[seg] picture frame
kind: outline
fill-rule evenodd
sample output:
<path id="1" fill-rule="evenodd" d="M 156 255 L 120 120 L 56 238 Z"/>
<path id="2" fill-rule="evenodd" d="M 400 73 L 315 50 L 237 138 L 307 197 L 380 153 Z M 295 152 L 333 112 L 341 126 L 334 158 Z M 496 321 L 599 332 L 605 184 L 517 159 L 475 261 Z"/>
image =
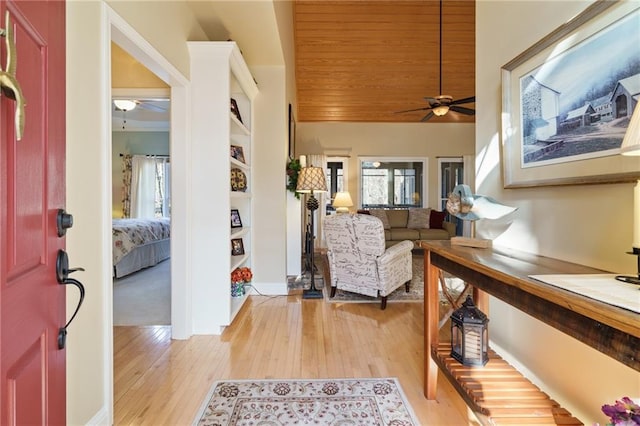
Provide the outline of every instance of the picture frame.
<path id="1" fill-rule="evenodd" d="M 233 98 L 231 98 L 230 101 L 230 107 L 231 111 L 238 120 L 239 121 L 242 123 L 243 122 L 241 116 L 237 103 L 237 101 Z"/>
<path id="2" fill-rule="evenodd" d="M 501 154 L 502 158 L 503 186 L 507 188 L 542 186 L 631 182 L 640 178 L 640 157 L 620 156 L 620 146 L 635 105 L 633 98 L 624 93 L 626 79 L 640 78 L 640 70 L 624 69 L 622 64 L 640 63 L 640 50 L 636 48 L 640 40 L 640 6 L 636 3 L 596 1 L 573 19 L 561 26 L 506 64 L 501 68 L 502 90 Z M 621 64 L 613 68 L 592 65 L 603 64 Z M 632 47 L 626 50 L 621 45 L 628 42 Z"/>
<path id="3" fill-rule="evenodd" d="M 230 145 L 230 156 L 235 159 L 243 163 L 245 163 L 245 159 L 244 154 L 243 147 L 235 145 Z"/>
<path id="4" fill-rule="evenodd" d="M 231 228 L 242 228 L 242 222 L 239 211 L 238 209 L 231 209 L 230 220 Z"/>
<path id="5" fill-rule="evenodd" d="M 231 239 L 231 255 L 235 256 L 239 255 L 243 255 L 245 254 L 243 242 L 242 238 L 238 238 L 236 239 Z"/>
<path id="6" fill-rule="evenodd" d="M 288 146 L 289 158 L 295 158 L 295 130 L 296 130 L 294 113 L 293 112 L 293 108 L 291 104 L 289 104 L 288 109 L 288 121 L 289 125 L 288 134 L 288 142 L 289 142 Z"/>

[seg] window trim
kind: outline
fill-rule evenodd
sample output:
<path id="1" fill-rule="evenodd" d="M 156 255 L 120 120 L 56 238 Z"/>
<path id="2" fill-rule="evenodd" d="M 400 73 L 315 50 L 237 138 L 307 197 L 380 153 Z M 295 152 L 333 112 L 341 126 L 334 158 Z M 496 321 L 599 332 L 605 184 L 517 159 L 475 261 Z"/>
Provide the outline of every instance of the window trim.
<path id="1" fill-rule="evenodd" d="M 449 194 L 442 194 L 442 163 L 448 162 L 462 163 L 464 168 L 464 158 L 461 156 L 454 157 L 437 157 L 438 183 L 438 209 L 441 209 L 442 201 L 447 199 Z"/>
<path id="2" fill-rule="evenodd" d="M 429 172 L 428 170 L 429 158 L 420 156 L 404 156 L 400 157 L 390 156 L 358 156 L 358 173 L 357 186 L 358 202 L 357 200 L 358 209 L 363 209 L 361 196 L 362 190 L 362 168 L 363 162 L 373 162 L 378 161 L 382 163 L 387 162 L 421 162 L 423 170 L 422 183 L 422 189 L 421 207 L 428 207 L 429 193 L 428 180 Z"/>

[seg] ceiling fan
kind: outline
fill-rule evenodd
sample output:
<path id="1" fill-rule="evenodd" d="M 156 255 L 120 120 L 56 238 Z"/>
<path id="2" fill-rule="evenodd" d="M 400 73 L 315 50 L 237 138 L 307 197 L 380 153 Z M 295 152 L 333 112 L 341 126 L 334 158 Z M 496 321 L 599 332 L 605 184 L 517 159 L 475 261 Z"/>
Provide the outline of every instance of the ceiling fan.
<path id="1" fill-rule="evenodd" d="M 143 99 L 139 100 L 135 99 L 114 99 L 113 103 L 116 110 L 126 112 L 131 111 L 137 107 L 151 111 L 164 113 L 168 110 L 169 104 L 169 99 Z"/>
<path id="2" fill-rule="evenodd" d="M 470 108 L 464 107 L 459 105 L 475 102 L 475 96 L 454 100 L 452 96 L 448 95 L 442 95 L 442 9 L 442 0 L 440 0 L 439 9 L 439 18 L 440 22 L 439 29 L 440 34 L 439 45 L 439 89 L 440 95 L 433 97 L 425 97 L 424 99 L 428 102 L 429 106 L 420 108 L 398 111 L 395 113 L 402 113 L 418 111 L 430 111 L 420 121 L 425 122 L 434 116 L 443 116 L 450 111 L 452 111 L 466 115 L 475 115 L 475 110 Z"/>

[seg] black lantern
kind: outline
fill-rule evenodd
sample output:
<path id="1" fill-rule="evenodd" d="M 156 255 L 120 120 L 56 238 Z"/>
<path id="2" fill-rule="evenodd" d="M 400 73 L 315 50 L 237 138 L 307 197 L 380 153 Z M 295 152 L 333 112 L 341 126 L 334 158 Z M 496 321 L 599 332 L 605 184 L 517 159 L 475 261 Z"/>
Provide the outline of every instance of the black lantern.
<path id="1" fill-rule="evenodd" d="M 470 295 L 467 298 L 461 307 L 452 313 L 451 318 L 451 356 L 466 366 L 484 366 L 488 361 L 488 332 L 487 328 L 488 320 L 487 316 L 476 307 Z"/>

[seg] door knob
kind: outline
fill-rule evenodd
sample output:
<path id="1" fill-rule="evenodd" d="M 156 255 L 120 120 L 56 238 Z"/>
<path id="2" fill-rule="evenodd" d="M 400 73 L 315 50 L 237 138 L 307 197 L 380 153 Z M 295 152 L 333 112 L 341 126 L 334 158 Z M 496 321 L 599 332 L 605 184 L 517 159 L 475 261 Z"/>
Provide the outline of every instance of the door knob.
<path id="1" fill-rule="evenodd" d="M 85 294 L 85 286 L 79 281 L 69 277 L 69 274 L 78 271 L 84 271 L 84 268 L 76 268 L 70 269 L 69 266 L 68 255 L 64 250 L 60 249 L 58 252 L 56 263 L 56 274 L 58 283 L 62 285 L 73 285 L 77 287 L 80 293 L 80 297 L 75 310 L 68 322 L 63 327 L 59 329 L 58 340 L 58 349 L 64 349 L 66 342 L 67 329 L 77 314 L 83 302 Z"/>
<path id="2" fill-rule="evenodd" d="M 58 237 L 63 237 L 66 233 L 66 229 L 73 227 L 73 216 L 65 211 L 64 209 L 59 209 L 57 215 L 57 233 Z"/>

